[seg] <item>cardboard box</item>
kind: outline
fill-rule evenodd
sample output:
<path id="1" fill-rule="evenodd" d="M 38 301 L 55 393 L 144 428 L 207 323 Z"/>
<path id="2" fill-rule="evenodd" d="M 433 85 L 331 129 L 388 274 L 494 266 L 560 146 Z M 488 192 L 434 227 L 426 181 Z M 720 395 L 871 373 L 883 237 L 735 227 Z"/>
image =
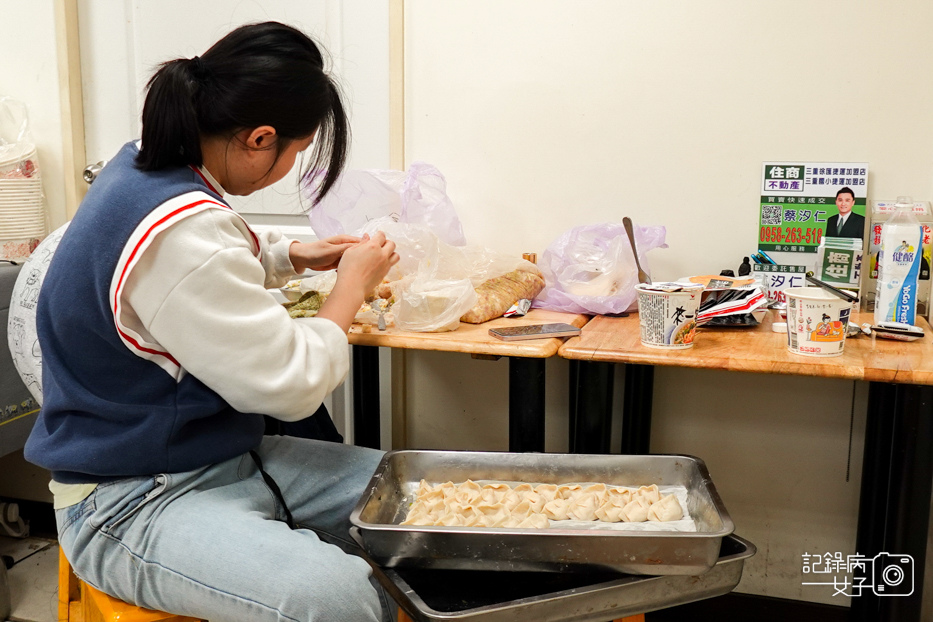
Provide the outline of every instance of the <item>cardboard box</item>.
<path id="1" fill-rule="evenodd" d="M 874 311 L 878 272 L 878 253 L 880 249 L 882 224 L 894 214 L 896 201 L 892 200 L 871 200 L 868 205 L 869 225 L 865 241 L 866 269 L 862 269 L 862 311 Z M 933 207 L 929 201 L 915 201 L 913 211 L 918 220 L 923 226 L 923 240 L 921 268 L 918 283 L 918 291 L 917 314 L 924 317 L 928 316 L 930 310 L 931 286 L 931 255 L 933 255 Z"/>

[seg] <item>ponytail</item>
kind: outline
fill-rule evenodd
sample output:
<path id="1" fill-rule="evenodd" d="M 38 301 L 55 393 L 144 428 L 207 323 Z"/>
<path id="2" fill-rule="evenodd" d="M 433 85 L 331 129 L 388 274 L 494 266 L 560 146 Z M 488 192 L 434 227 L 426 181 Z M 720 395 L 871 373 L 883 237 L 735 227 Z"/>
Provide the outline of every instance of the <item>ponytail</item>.
<path id="1" fill-rule="evenodd" d="M 142 147 L 136 161 L 138 167 L 143 170 L 153 171 L 175 166 L 195 165 L 199 167 L 202 163 L 198 117 L 195 106 L 197 86 L 190 69 L 194 62 L 183 59 L 177 59 L 163 63 L 147 85 L 149 90 L 142 113 Z"/>
<path id="2" fill-rule="evenodd" d="M 201 137 L 232 137 L 239 131 L 267 125 L 276 129 L 278 155 L 293 141 L 307 138 L 316 132 L 304 179 L 324 177 L 316 189 L 315 204 L 333 187 L 345 164 L 349 149 L 350 133 L 348 121 L 336 83 L 325 71 L 322 53 L 313 41 L 297 29 L 277 22 L 267 22 L 239 27 L 221 39 L 199 58 L 173 60 L 163 64 L 149 82 L 142 118 L 142 147 L 136 161 L 139 168 L 153 172 L 169 166 L 202 165 Z"/>

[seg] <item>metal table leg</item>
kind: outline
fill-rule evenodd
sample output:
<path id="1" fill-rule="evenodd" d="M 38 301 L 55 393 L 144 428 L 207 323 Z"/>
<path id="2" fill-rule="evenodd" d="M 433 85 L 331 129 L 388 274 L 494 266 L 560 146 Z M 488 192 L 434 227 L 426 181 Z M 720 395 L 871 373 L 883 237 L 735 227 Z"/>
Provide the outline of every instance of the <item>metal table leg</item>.
<path id="1" fill-rule="evenodd" d="M 534 358 L 509 357 L 509 452 L 544 452 L 545 442 L 545 358 Z"/>
<path id="2" fill-rule="evenodd" d="M 907 592 L 907 582 L 894 585 L 884 579 L 895 576 L 884 573 L 884 569 L 893 563 L 901 566 L 899 558 L 882 556 L 874 561 L 871 569 L 880 580 L 873 583 L 886 587 L 887 595 L 879 595 L 874 588 L 862 588 L 860 596 L 853 597 L 850 615 L 852 621 L 907 621 L 920 620 L 927 536 L 929 527 L 931 493 L 933 489 L 933 387 L 872 383 L 870 387 L 864 463 L 856 546 L 857 554 L 874 559 L 877 554 L 910 555 L 913 561 L 910 568 L 903 568 L 908 578 L 912 572 L 912 594 L 908 596 L 892 596 Z"/>
<path id="3" fill-rule="evenodd" d="M 380 448 L 380 403 L 379 380 L 379 348 L 374 346 L 362 346 L 354 345 L 352 359 L 353 388 L 353 407 L 354 444 L 375 449 Z"/>
<path id="4" fill-rule="evenodd" d="M 654 373 L 654 367 L 649 365 L 626 364 L 624 384 L 622 441 L 621 454 L 646 454 L 650 452 L 650 437 L 653 391 Z"/>
<path id="5" fill-rule="evenodd" d="M 570 379 L 569 444 L 571 453 L 606 454 L 610 452 L 614 363 L 570 360 Z"/>

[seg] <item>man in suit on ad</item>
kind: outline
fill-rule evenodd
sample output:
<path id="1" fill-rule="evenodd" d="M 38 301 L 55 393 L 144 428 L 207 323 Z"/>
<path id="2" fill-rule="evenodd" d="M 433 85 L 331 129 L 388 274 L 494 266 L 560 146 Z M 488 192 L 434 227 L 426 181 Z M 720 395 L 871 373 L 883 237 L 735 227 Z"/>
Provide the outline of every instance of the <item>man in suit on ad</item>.
<path id="1" fill-rule="evenodd" d="M 865 217 L 851 212 L 855 201 L 854 193 L 849 187 L 844 187 L 836 193 L 836 205 L 839 213 L 827 219 L 825 237 L 834 237 L 862 238 L 865 224 Z"/>

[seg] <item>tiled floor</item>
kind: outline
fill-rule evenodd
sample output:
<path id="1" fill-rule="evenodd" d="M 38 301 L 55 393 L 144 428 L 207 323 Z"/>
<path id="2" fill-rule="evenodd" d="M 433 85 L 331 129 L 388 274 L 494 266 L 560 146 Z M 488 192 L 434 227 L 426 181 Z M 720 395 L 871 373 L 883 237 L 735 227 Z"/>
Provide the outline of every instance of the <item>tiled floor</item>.
<path id="1" fill-rule="evenodd" d="M 56 541 L 37 538 L 29 538 L 15 541 L 8 538 L 0 538 L 0 552 L 6 555 L 12 555 L 17 562 L 7 573 L 10 586 L 11 600 L 11 620 L 15 622 L 56 622 L 58 618 L 57 611 L 57 591 L 58 545 Z"/>

